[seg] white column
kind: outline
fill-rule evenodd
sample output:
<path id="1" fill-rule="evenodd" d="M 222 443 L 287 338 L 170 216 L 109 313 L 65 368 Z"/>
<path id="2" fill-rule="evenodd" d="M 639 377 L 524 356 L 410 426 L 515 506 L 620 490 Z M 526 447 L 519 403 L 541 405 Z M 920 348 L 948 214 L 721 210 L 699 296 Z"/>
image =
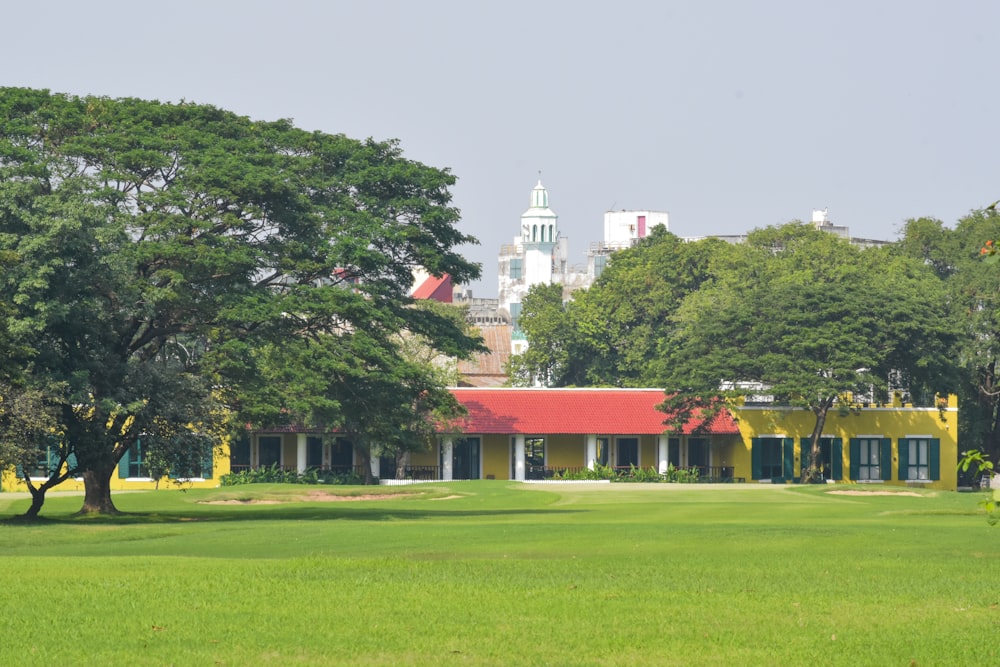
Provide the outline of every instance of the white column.
<path id="1" fill-rule="evenodd" d="M 666 474 L 668 467 L 669 437 L 665 435 L 658 436 L 657 445 L 658 472 L 661 474 Z"/>
<path id="2" fill-rule="evenodd" d="M 516 435 L 515 438 L 514 448 L 515 470 L 515 481 L 525 481 L 525 444 L 523 435 Z"/>
<path id="3" fill-rule="evenodd" d="M 380 465 L 380 457 L 373 454 L 369 456 L 370 462 L 370 467 L 372 472 L 372 476 L 376 478 L 381 478 Z"/>
<path id="4" fill-rule="evenodd" d="M 296 469 L 299 474 L 305 473 L 307 465 L 307 436 L 303 433 L 297 434 L 296 465 Z"/>
<path id="5" fill-rule="evenodd" d="M 445 437 L 442 442 L 442 462 L 443 466 L 442 473 L 442 480 L 447 481 L 453 480 L 453 439 L 450 437 Z"/>
<path id="6" fill-rule="evenodd" d="M 594 470 L 596 465 L 597 451 L 597 434 L 588 434 L 586 437 L 586 464 L 588 469 Z"/>

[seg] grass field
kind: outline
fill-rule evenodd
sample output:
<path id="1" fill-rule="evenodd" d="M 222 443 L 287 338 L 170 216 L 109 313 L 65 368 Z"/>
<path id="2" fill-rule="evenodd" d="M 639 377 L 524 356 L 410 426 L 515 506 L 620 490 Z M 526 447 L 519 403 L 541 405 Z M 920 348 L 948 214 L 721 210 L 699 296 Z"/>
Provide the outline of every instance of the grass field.
<path id="1" fill-rule="evenodd" d="M 482 481 L 385 488 L 276 486 L 118 494 L 114 501 L 127 515 L 113 519 L 73 517 L 81 498 L 52 496 L 39 524 L 0 523 L 0 637 L 5 638 L 0 665 L 836 665 L 999 665 L 1000 527 L 991 528 L 977 511 L 975 494 L 833 495 L 829 488 L 755 485 L 527 485 Z M 23 512 L 28 501 L 0 495 L 0 518 Z M 390 497 L 333 501 L 316 494 L 397 494 Z"/>

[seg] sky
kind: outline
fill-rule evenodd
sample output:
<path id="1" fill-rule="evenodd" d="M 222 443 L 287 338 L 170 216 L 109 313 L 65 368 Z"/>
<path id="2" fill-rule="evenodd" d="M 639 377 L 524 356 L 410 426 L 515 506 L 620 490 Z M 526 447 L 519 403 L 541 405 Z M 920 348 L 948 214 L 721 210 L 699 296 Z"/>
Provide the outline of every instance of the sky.
<path id="1" fill-rule="evenodd" d="M 613 2 L 390 0 L 173 0 L 164 3 L 52 0 L 44 3 L 9 3 L 3 8 L 4 38 L 0 42 L 0 85 L 42 88 L 64 93 L 207 103 L 259 120 L 290 118 L 300 127 L 359 138 L 398 139 L 406 157 L 455 173 L 454 203 L 462 212 L 461 230 L 480 240 L 461 252 L 483 266 L 483 279 L 471 285 L 476 297 L 496 297 L 498 248 L 512 241 L 540 175 L 563 236 L 569 236 L 570 263 L 583 263 L 588 245 L 603 238 L 603 213 L 611 208 L 669 211 L 671 231 L 681 236 L 742 233 L 758 227 L 811 218 L 813 209 L 828 209 L 829 219 L 859 237 L 893 239 L 907 219 L 928 215 L 952 225 L 963 216 L 1000 198 L 997 149 L 1000 144 L 1000 55 L 995 38 L 1000 6 L 995 0 L 757 0 L 617 0 Z"/>

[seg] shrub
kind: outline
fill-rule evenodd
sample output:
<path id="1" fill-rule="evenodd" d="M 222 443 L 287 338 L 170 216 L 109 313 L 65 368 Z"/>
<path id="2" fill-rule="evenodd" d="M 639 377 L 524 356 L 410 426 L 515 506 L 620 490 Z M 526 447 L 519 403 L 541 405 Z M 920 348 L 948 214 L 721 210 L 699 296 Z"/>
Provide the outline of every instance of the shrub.
<path id="1" fill-rule="evenodd" d="M 232 486 L 259 483 L 323 484 L 358 485 L 364 484 L 364 478 L 353 472 L 340 472 L 328 471 L 312 468 L 301 474 L 294 470 L 286 470 L 275 464 L 271 466 L 230 473 L 221 477 L 219 482 L 223 486 Z"/>

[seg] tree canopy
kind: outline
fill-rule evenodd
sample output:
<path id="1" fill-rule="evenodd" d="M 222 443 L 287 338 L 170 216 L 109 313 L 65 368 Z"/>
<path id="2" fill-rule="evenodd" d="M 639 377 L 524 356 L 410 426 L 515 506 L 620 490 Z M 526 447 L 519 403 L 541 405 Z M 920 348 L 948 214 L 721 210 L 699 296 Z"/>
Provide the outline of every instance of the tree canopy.
<path id="1" fill-rule="evenodd" d="M 475 240 L 456 229 L 460 214 L 451 204 L 452 173 L 404 158 L 398 144 L 300 130 L 289 121 L 258 122 L 208 105 L 70 96 L 29 89 L 0 88 L 0 253 L 9 258 L 0 286 L 0 301 L 12 345 L 26 350 L 23 368 L 43 386 L 64 388 L 48 398 L 59 406 L 59 432 L 86 482 L 85 511 L 114 511 L 108 480 L 119 461 L 140 438 L 153 449 L 188 451 L 195 442 L 207 447 L 225 415 L 257 423 L 325 413 L 331 428 L 344 421 L 335 398 L 317 394 L 308 409 L 289 409 L 288 396 L 307 392 L 268 391 L 262 367 L 270 354 L 307 364 L 312 354 L 349 364 L 364 340 L 384 359 L 396 349 L 384 342 L 403 330 L 424 336 L 439 350 L 461 354 L 477 345 L 455 322 L 431 311 L 413 308 L 409 292 L 414 267 L 465 282 L 479 276 L 479 267 L 460 256 L 455 247 Z M 289 371 L 293 383 L 312 374 Z"/>
<path id="2" fill-rule="evenodd" d="M 713 284 L 688 296 L 673 318 L 676 327 L 669 338 L 667 387 L 682 397 L 766 394 L 781 402 L 806 408 L 816 414 L 811 461 L 803 475 L 815 474 L 815 455 L 827 414 L 836 406 L 880 402 L 890 386 L 923 395 L 947 388 L 948 354 L 954 338 L 942 284 L 927 267 L 899 255 L 892 248 L 860 248 L 834 235 L 796 223 L 752 232 L 746 243 L 736 247 L 730 264 L 716 266 Z"/>
<path id="3" fill-rule="evenodd" d="M 556 386 L 660 386 L 662 380 L 661 345 L 670 317 L 687 294 L 698 289 L 710 276 L 709 265 L 720 254 L 728 251 L 729 245 L 713 238 L 689 244 L 658 226 L 635 247 L 615 252 L 613 259 L 591 288 L 574 293 L 573 300 L 563 305 L 561 289 L 542 285 L 534 286 L 524 301 L 520 322 L 530 344 L 526 352 L 511 359 L 511 377 L 514 384 L 530 384 L 536 378 L 545 378 L 545 384 Z"/>
<path id="4" fill-rule="evenodd" d="M 948 301 L 954 320 L 959 328 L 959 334 L 952 362 L 956 370 L 956 392 L 959 398 L 959 442 L 962 449 L 983 451 L 994 462 L 1000 457 L 1000 370 L 1000 295 L 997 288 L 1000 283 L 1000 264 L 983 260 L 982 251 L 985 243 L 1000 240 L 1000 216 L 994 206 L 972 212 L 958 221 L 953 228 L 948 228 L 939 219 L 921 218 L 907 221 L 899 245 L 902 252 L 926 263 L 945 281 Z"/>
<path id="5" fill-rule="evenodd" d="M 810 409 L 816 416 L 813 455 L 828 412 L 833 406 L 878 401 L 891 386 L 921 395 L 950 388 L 950 354 L 955 332 L 943 283 L 930 266 L 893 247 L 863 249 L 839 237 L 799 223 L 752 231 L 745 243 L 731 245 L 714 239 L 689 244 L 664 231 L 616 255 L 599 281 L 564 307 L 544 287 L 530 293 L 520 318 L 530 344 L 522 360 L 512 361 L 511 370 L 528 370 L 556 385 L 591 384 L 662 386 L 667 392 L 666 408 L 681 419 L 693 409 L 711 409 L 723 397 L 767 395 L 777 401 Z"/>

